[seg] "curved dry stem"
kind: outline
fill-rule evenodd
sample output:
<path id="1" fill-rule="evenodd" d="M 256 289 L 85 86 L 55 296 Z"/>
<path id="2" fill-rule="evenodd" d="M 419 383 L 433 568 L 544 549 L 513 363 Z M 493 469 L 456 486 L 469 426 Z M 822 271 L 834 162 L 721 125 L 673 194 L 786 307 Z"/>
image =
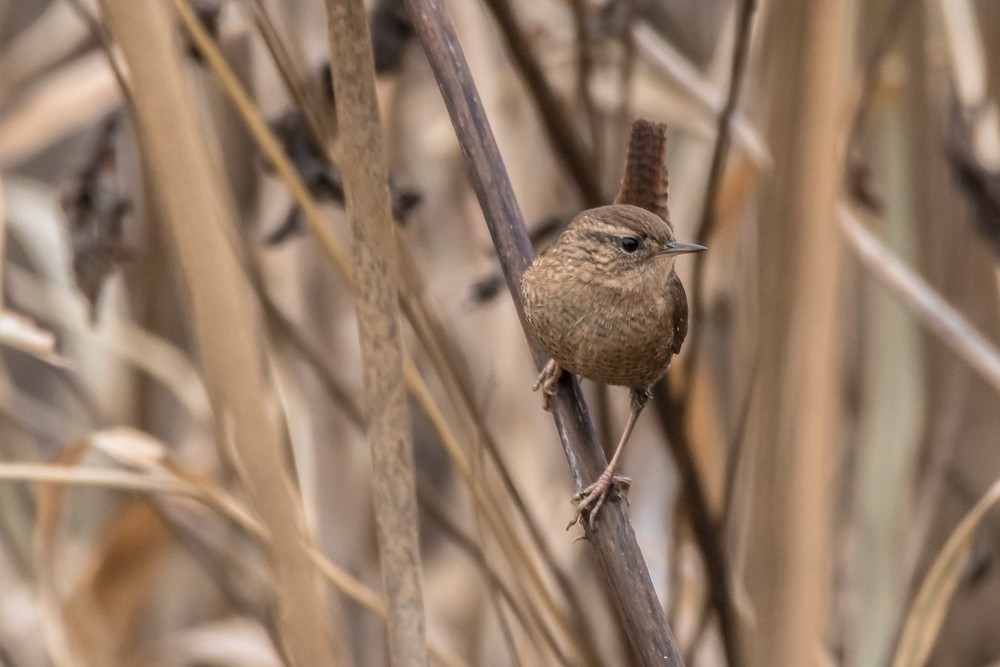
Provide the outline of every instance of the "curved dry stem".
<path id="1" fill-rule="evenodd" d="M 843 235 L 864 267 L 885 286 L 901 297 L 903 302 L 921 322 L 994 388 L 1000 391 L 1000 351 L 970 324 L 966 318 L 946 301 L 927 283 L 909 269 L 865 227 L 846 205 L 841 205 L 836 212 Z"/>

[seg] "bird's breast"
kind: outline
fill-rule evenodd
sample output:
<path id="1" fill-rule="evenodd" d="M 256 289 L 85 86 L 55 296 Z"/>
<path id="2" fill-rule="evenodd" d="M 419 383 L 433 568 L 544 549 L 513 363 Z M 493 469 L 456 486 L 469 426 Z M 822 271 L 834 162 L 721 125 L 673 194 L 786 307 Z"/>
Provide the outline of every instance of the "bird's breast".
<path id="1" fill-rule="evenodd" d="M 664 373 L 672 355 L 673 330 L 671 305 L 665 289 L 638 289 L 625 283 L 593 280 L 593 276 L 547 276 L 533 266 L 525 275 L 522 287 L 526 315 L 531 329 L 550 355 L 565 369 L 599 382 L 636 388 L 647 388 Z"/>

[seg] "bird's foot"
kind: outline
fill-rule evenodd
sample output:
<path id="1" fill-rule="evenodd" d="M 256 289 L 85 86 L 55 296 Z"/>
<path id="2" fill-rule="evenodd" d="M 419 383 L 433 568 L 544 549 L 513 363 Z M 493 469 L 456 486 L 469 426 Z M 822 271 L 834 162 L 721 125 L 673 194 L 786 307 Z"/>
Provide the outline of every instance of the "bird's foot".
<path id="1" fill-rule="evenodd" d="M 585 512 L 587 514 L 586 521 L 592 531 L 594 528 L 594 523 L 598 513 L 608 496 L 609 492 L 613 489 L 619 498 L 627 500 L 628 491 L 631 485 L 631 478 L 625 476 L 613 475 L 610 470 L 606 470 L 594 483 L 573 496 L 573 500 L 576 504 L 574 519 L 567 526 L 567 530 L 581 520 Z"/>
<path id="2" fill-rule="evenodd" d="M 549 397 L 554 394 L 556 386 L 562 373 L 561 367 L 556 363 L 554 359 L 550 359 L 539 374 L 532 386 L 533 391 L 542 390 L 542 405 L 544 410 L 549 411 L 550 407 Z"/>

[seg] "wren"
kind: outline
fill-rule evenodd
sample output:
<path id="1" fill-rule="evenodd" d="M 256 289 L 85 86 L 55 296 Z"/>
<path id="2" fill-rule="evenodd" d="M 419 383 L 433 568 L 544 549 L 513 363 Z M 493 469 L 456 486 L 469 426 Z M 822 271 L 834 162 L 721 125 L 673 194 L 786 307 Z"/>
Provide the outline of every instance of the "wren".
<path id="1" fill-rule="evenodd" d="M 571 221 L 555 242 L 539 256 L 524 274 L 521 285 L 525 314 L 531 330 L 551 357 L 532 388 L 543 392 L 543 407 L 548 410 L 548 401 L 563 370 L 603 383 L 630 388 L 630 415 L 621 438 L 606 469 L 595 482 L 575 495 L 576 511 L 569 528 L 587 511 L 590 528 L 611 488 L 627 489 L 631 479 L 615 475 L 624 449 L 653 384 L 666 373 L 672 357 L 679 352 L 687 332 L 688 308 L 685 291 L 674 269 L 675 258 L 680 254 L 704 251 L 705 246 L 677 242 L 667 220 L 643 208 L 627 204 L 615 204 L 584 211 Z"/>

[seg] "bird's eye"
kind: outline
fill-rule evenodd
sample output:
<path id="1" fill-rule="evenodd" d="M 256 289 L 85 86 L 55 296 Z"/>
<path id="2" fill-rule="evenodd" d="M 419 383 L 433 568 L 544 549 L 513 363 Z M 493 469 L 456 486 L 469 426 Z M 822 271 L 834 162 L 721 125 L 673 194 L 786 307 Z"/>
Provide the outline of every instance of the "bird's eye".
<path id="1" fill-rule="evenodd" d="M 624 237 L 620 239 L 620 243 L 623 250 L 628 253 L 634 253 L 639 247 L 639 242 L 636 238 L 630 237 Z"/>

